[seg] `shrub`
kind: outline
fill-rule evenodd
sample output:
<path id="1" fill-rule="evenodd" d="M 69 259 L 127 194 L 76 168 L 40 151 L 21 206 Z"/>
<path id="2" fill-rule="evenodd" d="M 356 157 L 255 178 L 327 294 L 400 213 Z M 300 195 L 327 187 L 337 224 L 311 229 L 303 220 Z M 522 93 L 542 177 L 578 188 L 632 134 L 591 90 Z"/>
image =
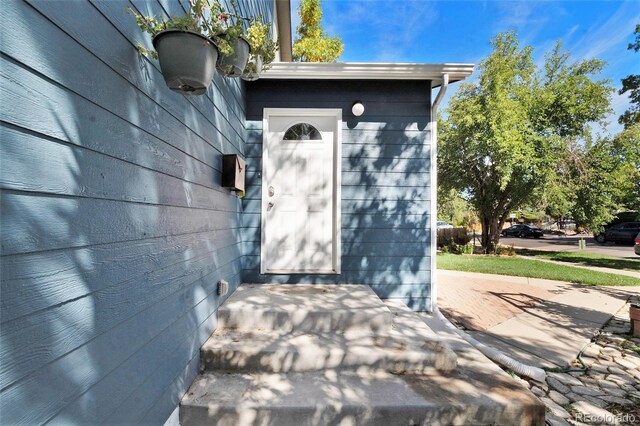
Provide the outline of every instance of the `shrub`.
<path id="1" fill-rule="evenodd" d="M 474 254 L 474 245 L 469 243 L 466 244 L 460 247 L 460 254 Z"/>
<path id="2" fill-rule="evenodd" d="M 442 252 L 446 253 L 459 254 L 474 254 L 474 248 L 473 244 L 456 244 L 455 242 L 451 242 L 442 247 Z"/>
<path id="3" fill-rule="evenodd" d="M 512 244 L 508 246 L 500 245 L 499 244 L 496 248 L 495 254 L 498 255 L 515 256 L 516 252 L 513 244 Z"/>

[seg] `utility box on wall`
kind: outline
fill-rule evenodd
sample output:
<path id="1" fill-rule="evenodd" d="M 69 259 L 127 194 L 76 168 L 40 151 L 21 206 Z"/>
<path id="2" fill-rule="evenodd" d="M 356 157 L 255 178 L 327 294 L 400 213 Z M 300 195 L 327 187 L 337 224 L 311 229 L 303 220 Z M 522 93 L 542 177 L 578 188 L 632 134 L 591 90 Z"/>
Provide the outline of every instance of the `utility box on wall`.
<path id="1" fill-rule="evenodd" d="M 230 155 L 223 155 L 222 176 L 222 180 L 221 185 L 234 191 L 243 192 L 245 191 L 245 160 L 235 153 Z"/>

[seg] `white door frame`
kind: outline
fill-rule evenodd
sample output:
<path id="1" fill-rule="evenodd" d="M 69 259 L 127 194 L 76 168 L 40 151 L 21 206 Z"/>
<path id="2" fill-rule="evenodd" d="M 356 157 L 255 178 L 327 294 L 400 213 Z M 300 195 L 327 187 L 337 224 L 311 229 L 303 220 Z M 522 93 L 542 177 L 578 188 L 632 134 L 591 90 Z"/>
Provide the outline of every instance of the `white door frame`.
<path id="1" fill-rule="evenodd" d="M 260 274 L 274 274 L 278 273 L 289 274 L 325 274 L 341 274 L 341 168 L 342 152 L 341 148 L 342 120 L 342 109 L 300 108 L 264 108 L 263 115 L 262 175 L 261 180 L 262 187 L 261 198 L 261 233 L 260 256 Z M 332 193 L 333 207 L 332 212 L 333 230 L 332 235 L 333 241 L 332 270 L 308 272 L 302 271 L 272 270 L 266 271 L 266 238 L 265 231 L 266 217 L 265 213 L 268 202 L 268 186 L 265 181 L 269 154 L 268 149 L 269 119 L 273 116 L 293 117 L 308 117 L 312 116 L 335 117 L 333 157 L 333 184 Z"/>

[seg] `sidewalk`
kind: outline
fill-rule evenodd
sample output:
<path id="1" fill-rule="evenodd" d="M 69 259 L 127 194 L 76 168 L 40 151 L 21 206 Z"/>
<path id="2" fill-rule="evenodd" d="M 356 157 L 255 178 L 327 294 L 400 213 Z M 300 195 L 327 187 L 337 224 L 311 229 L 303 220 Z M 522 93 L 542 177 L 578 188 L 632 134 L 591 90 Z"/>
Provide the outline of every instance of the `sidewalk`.
<path id="1" fill-rule="evenodd" d="M 469 329 L 475 338 L 524 363 L 544 367 L 564 367 L 577 356 L 581 349 L 587 345 L 596 333 L 626 302 L 631 294 L 640 294 L 640 287 L 591 287 L 556 281 L 464 272 L 438 270 L 438 303 L 441 311 L 451 319 Z"/>
<path id="2" fill-rule="evenodd" d="M 546 424 L 553 426 L 569 426 L 595 422 L 609 424 L 636 424 L 640 417 L 640 339 L 630 336 L 629 303 L 640 303 L 640 287 L 588 287 L 563 282 L 486 274 L 439 270 L 438 303 L 442 312 L 453 321 L 464 325 L 475 338 L 524 363 L 541 367 L 566 367 L 584 349 L 582 360 L 586 368 L 576 364 L 571 369 L 548 373 L 544 383 L 519 378 L 514 375 L 514 380 L 528 387 L 546 405 Z"/>
<path id="3" fill-rule="evenodd" d="M 586 269 L 599 272 L 609 273 L 634 277 L 640 279 L 640 272 L 618 269 L 602 267 L 588 266 L 583 265 L 578 263 L 557 261 L 548 259 L 538 258 L 533 257 L 529 256 L 517 256 L 525 259 L 533 260 L 567 266 L 569 266 Z"/>

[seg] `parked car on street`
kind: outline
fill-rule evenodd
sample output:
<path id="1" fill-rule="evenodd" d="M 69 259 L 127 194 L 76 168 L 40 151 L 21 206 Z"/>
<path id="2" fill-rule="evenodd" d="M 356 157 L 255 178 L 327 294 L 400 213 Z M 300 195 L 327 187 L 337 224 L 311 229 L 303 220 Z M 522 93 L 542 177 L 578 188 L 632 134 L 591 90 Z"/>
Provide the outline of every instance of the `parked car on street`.
<path id="1" fill-rule="evenodd" d="M 640 231 L 640 222 L 625 222 L 616 224 L 607 228 L 602 232 L 595 236 L 596 241 L 601 244 L 609 241 L 614 242 L 629 243 L 633 243 L 635 237 Z"/>
<path id="2" fill-rule="evenodd" d="M 636 236 L 634 242 L 635 242 L 634 249 L 636 255 L 640 255 L 640 231 Z"/>
<path id="3" fill-rule="evenodd" d="M 603 224 L 603 228 L 608 228 L 612 226 L 620 223 L 633 222 L 640 222 L 640 212 L 634 211 L 627 211 L 625 212 L 620 212 L 616 213 L 611 221 L 606 224 Z"/>
<path id="4" fill-rule="evenodd" d="M 445 221 L 437 221 L 437 229 L 450 229 L 455 227 L 451 224 Z"/>
<path id="5" fill-rule="evenodd" d="M 514 225 L 502 231 L 501 234 L 504 237 L 514 236 L 522 238 L 528 237 L 541 238 L 543 235 L 542 229 L 530 225 L 518 224 L 519 225 Z"/>

